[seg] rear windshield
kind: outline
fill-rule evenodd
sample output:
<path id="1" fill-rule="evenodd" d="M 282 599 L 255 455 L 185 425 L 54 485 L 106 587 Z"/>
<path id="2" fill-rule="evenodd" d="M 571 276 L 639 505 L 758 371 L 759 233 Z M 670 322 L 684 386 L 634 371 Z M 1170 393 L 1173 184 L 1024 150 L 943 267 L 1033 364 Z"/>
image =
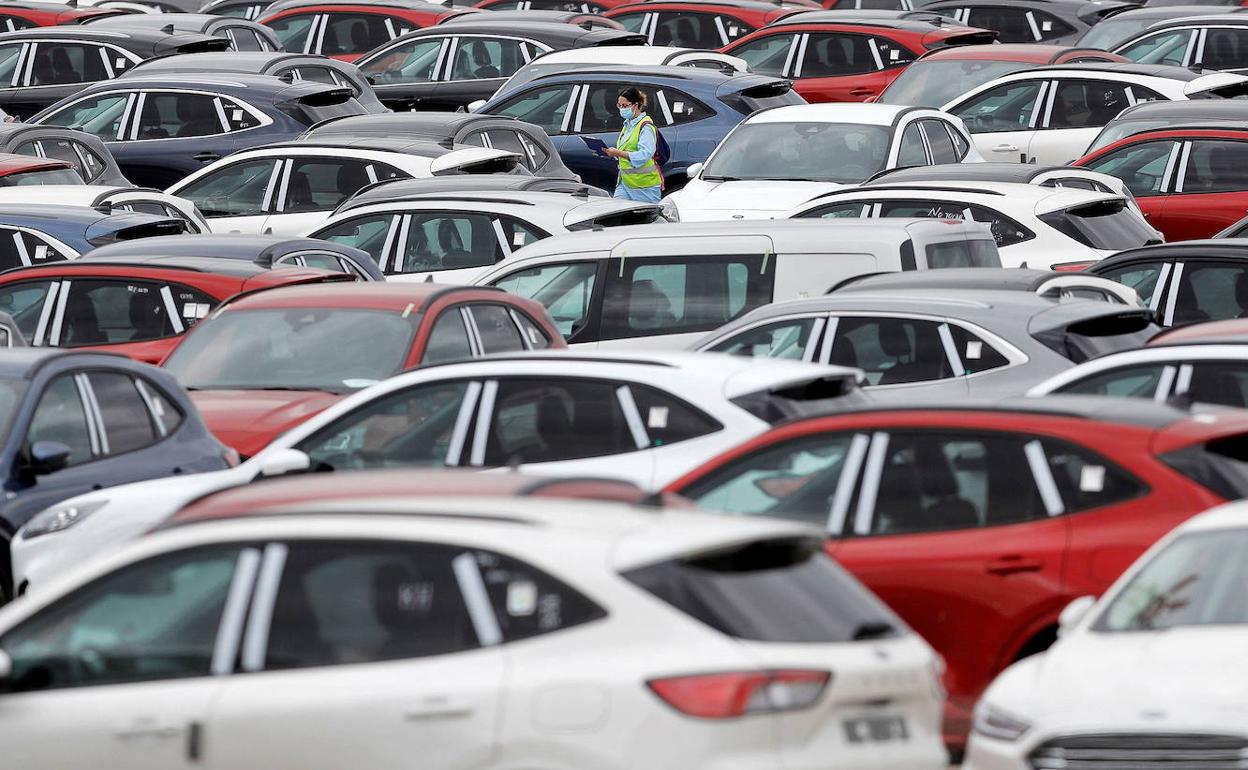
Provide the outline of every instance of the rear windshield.
<path id="1" fill-rule="evenodd" d="M 970 267 L 1002 267 L 999 252 L 994 239 L 961 239 L 947 242 L 928 244 L 925 248 L 927 262 L 929 269 L 963 268 Z"/>
<path id="2" fill-rule="evenodd" d="M 1248 497 L 1248 436 L 1241 435 L 1221 439 L 1190 447 L 1162 456 L 1163 462 L 1192 480 L 1225 499 L 1232 500 Z"/>
<path id="3" fill-rule="evenodd" d="M 1137 34 L 1158 21 L 1155 17 L 1138 17 L 1132 18 L 1107 20 L 1096 23 L 1078 42 L 1079 47 L 1100 49 L 1106 51 L 1111 51 L 1132 38 Z"/>
<path id="4" fill-rule="evenodd" d="M 0 186 L 31 186 L 54 185 L 80 185 L 84 184 L 82 177 L 74 169 L 48 169 L 11 174 L 0 178 Z"/>
<path id="5" fill-rule="evenodd" d="M 765 540 L 687 559 L 664 562 L 625 573 L 624 578 L 695 619 L 731 637 L 766 642 L 797 643 L 845 642 L 894 636 L 903 633 L 903 624 L 877 599 L 822 551 L 818 540 Z"/>
<path id="6" fill-rule="evenodd" d="M 795 91 L 781 83 L 771 86 L 757 86 L 737 93 L 724 95 L 722 101 L 742 114 L 748 115 L 763 109 L 798 104 L 805 104 L 806 100 Z"/>
<path id="7" fill-rule="evenodd" d="M 933 60 L 916 62 L 909 66 L 888 86 L 878 100 L 882 103 L 934 108 L 939 108 L 960 95 L 999 77 L 1033 66 L 1024 62 L 1013 62 L 974 60 Z"/>
<path id="8" fill-rule="evenodd" d="M 1139 215 L 1127 207 L 1125 201 L 1114 200 L 1073 207 L 1065 210 L 1040 215 L 1040 219 L 1060 232 L 1091 248 L 1118 251 L 1159 242 L 1156 234 Z"/>

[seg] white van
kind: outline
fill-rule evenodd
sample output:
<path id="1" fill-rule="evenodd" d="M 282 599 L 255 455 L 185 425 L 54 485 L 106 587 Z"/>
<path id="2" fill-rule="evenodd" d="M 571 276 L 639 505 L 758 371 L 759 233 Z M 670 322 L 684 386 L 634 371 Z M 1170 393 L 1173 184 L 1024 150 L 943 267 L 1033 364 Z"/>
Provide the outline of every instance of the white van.
<path id="1" fill-rule="evenodd" d="M 999 267 L 1001 261 L 990 230 L 981 223 L 924 219 L 838 220 L 753 220 L 619 227 L 554 236 L 526 246 L 473 281 L 478 285 L 492 285 L 545 304 L 569 344 L 608 348 L 684 348 L 701 335 L 755 308 L 775 301 L 817 296 L 847 278 L 875 272 L 960 267 Z"/>

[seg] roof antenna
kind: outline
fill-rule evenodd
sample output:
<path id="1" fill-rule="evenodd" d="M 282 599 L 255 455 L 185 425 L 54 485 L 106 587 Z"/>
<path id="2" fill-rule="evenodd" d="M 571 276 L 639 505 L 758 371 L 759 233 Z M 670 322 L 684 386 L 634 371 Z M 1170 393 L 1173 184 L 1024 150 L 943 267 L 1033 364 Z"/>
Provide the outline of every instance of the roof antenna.
<path id="1" fill-rule="evenodd" d="M 427 283 L 433 283 L 434 279 L 431 273 L 428 273 L 424 282 Z"/>
<path id="2" fill-rule="evenodd" d="M 1182 393 L 1175 393 L 1166 399 L 1167 405 L 1180 410 L 1190 412 L 1194 402 L 1194 398 L 1190 392 L 1184 392 Z"/>

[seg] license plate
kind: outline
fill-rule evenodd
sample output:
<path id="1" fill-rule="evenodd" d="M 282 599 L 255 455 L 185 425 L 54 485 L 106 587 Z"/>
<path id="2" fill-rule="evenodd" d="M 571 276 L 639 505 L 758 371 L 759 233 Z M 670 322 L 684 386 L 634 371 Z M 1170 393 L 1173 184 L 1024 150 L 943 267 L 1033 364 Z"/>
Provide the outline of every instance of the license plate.
<path id="1" fill-rule="evenodd" d="M 847 741 L 852 744 L 887 742 L 908 740 L 908 730 L 904 718 L 900 716 L 866 716 L 842 720 Z"/>

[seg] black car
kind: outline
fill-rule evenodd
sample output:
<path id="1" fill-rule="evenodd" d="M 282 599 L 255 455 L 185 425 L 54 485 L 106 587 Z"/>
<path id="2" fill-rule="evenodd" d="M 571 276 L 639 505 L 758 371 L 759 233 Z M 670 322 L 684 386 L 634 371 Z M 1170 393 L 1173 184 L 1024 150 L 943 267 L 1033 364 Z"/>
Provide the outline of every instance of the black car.
<path id="1" fill-rule="evenodd" d="M 359 249 L 319 239 L 235 233 L 175 236 L 139 239 L 105 246 L 87 253 L 82 260 L 121 259 L 136 263 L 144 258 L 217 258 L 243 260 L 267 268 L 296 265 L 352 274 L 361 280 L 384 281 L 384 276 L 370 255 Z"/>
<path id="2" fill-rule="evenodd" d="M 112 486 L 173 475 L 228 468 L 228 450 L 207 429 L 198 412 L 172 375 L 164 370 L 112 354 L 28 347 L 0 350 L 0 424 L 7 426 L 0 448 L 0 467 L 5 468 L 0 515 L 0 599 L 12 595 L 8 542 L 16 531 L 38 512 L 66 498 Z"/>
<path id="3" fill-rule="evenodd" d="M 922 10 L 950 17 L 963 24 L 999 32 L 998 43 L 1043 43 L 1072 45 L 1102 18 L 1126 8 L 1135 7 L 1138 3 L 1115 0 L 942 0 L 922 6 Z"/>
<path id="4" fill-rule="evenodd" d="M 107 146 L 98 137 L 68 128 L 15 122 L 0 123 L 0 152 L 58 159 L 68 162 L 79 174 L 87 184 L 109 186 L 130 186 L 130 182 L 124 176 Z"/>
<path id="5" fill-rule="evenodd" d="M 145 75 L 140 72 L 115 81 L 95 84 L 35 116 L 31 122 L 80 129 L 104 139 L 126 176 L 135 184 L 163 189 L 199 168 L 237 150 L 294 138 L 315 124 L 330 118 L 365 113 L 348 88 L 309 82 L 292 82 L 266 75 Z"/>
<path id="6" fill-rule="evenodd" d="M 1204 6 L 1186 3 L 1182 5 L 1148 6 L 1123 9 L 1104 18 L 1082 36 L 1077 42 L 1077 46 L 1111 51 L 1154 25 L 1173 19 L 1227 13 L 1241 13 L 1246 9 L 1236 6 Z"/>
<path id="7" fill-rule="evenodd" d="M 264 13 L 268 6 L 272 4 L 272 0 L 211 0 L 201 5 L 197 12 L 229 17 L 244 18 L 250 20 L 258 20 Z"/>
<path id="8" fill-rule="evenodd" d="M 269 28 L 256 22 L 243 19 L 196 13 L 178 13 L 174 14 L 132 14 L 94 19 L 88 23 L 92 27 L 115 29 L 126 31 L 161 31 L 172 27 L 174 32 L 203 34 L 228 39 L 234 51 L 279 51 L 281 47 L 275 33 Z"/>
<path id="9" fill-rule="evenodd" d="M 394 136 L 460 145 L 477 145 L 513 152 L 520 156 L 521 162 L 533 175 L 581 181 L 563 162 L 546 133 L 539 127 L 510 117 L 467 113 L 441 112 L 408 112 L 341 118 L 316 125 L 304 135 L 308 138 L 323 141 L 360 137 L 390 137 Z"/>
<path id="10" fill-rule="evenodd" d="M 389 112 L 377 97 L 370 82 L 354 64 L 314 54 L 279 52 L 248 52 L 228 51 L 216 53 L 191 54 L 151 59 L 137 65 L 130 71 L 147 75 L 174 73 L 253 73 L 284 78 L 291 82 L 308 81 L 351 88 L 358 102 L 370 113 Z"/>
<path id="11" fill-rule="evenodd" d="M 479 14 L 469 20 L 414 31 L 361 57 L 357 62 L 362 72 L 372 80 L 383 103 L 394 110 L 454 110 L 490 97 L 515 72 L 541 55 L 554 50 L 612 45 L 646 45 L 645 35 L 622 30 L 606 29 L 587 29 L 563 23 L 522 23 L 511 21 L 478 20 Z"/>
<path id="12" fill-rule="evenodd" d="M 1135 289 L 1141 300 L 1156 312 L 1159 323 L 1166 326 L 1248 317 L 1248 240 L 1232 237 L 1159 244 L 1126 250 L 1088 266 L 1085 272 L 1110 278 Z"/>
<path id="13" fill-rule="evenodd" d="M 226 50 L 231 46 L 227 39 L 202 34 L 139 30 L 129 31 L 81 26 L 59 26 L 32 29 L 0 34 L 0 79 L 7 83 L 0 90 L 0 109 L 17 119 L 26 119 L 56 102 L 76 94 L 87 84 L 117 78 L 143 59 L 173 54 Z"/>

